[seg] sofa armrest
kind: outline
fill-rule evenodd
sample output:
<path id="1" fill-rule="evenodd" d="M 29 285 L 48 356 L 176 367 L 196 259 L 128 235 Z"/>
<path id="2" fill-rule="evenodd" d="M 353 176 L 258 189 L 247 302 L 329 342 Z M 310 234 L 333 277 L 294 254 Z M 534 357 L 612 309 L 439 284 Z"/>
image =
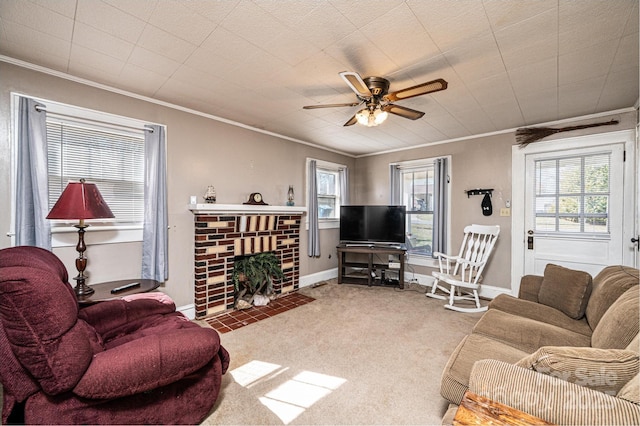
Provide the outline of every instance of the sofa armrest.
<path id="1" fill-rule="evenodd" d="M 538 295 L 543 281 L 544 276 L 530 275 L 526 275 L 521 278 L 519 291 L 518 298 L 534 302 L 539 303 Z"/>
<path id="2" fill-rule="evenodd" d="M 140 297 L 130 297 L 106 301 L 87 306 L 79 310 L 78 317 L 92 326 L 101 336 L 124 325 L 148 316 L 171 313 L 175 311 L 175 303 L 167 296 L 160 293 L 145 293 Z"/>
<path id="3" fill-rule="evenodd" d="M 80 397 L 94 399 L 109 399 L 132 395 L 154 389 L 177 381 L 203 367 L 221 351 L 219 336 L 215 330 L 199 327 L 195 327 L 159 335 L 149 335 L 99 353 L 95 355 L 88 369 L 72 391 Z"/>
<path id="4" fill-rule="evenodd" d="M 475 393 L 530 414 L 552 423 L 565 425 L 576 424 L 604 425 L 615 424 L 640 424 L 640 407 L 626 400 L 565 381 L 559 378 L 540 373 L 497 360 L 482 360 L 475 363 L 470 376 L 469 390 Z"/>

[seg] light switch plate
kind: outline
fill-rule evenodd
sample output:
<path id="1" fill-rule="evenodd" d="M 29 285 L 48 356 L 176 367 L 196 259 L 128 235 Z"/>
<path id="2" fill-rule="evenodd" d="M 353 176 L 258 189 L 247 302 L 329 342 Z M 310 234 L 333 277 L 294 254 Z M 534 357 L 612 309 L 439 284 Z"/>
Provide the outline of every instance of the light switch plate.
<path id="1" fill-rule="evenodd" d="M 501 208 L 500 211 L 500 216 L 506 217 L 510 216 L 510 208 Z"/>

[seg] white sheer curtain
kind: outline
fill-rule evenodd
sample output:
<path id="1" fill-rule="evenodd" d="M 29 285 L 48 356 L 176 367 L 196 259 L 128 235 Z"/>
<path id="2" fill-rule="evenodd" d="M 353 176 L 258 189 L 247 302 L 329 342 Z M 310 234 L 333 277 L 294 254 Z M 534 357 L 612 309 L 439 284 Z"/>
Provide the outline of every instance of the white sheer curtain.
<path id="1" fill-rule="evenodd" d="M 308 257 L 318 257 L 321 255 L 320 248 L 320 238 L 319 227 L 318 208 L 317 185 L 317 164 L 316 160 L 310 160 L 308 166 L 308 177 L 309 181 L 308 196 L 308 216 L 309 220 L 308 239 Z"/>
<path id="2" fill-rule="evenodd" d="M 341 205 L 349 205 L 350 203 L 349 177 L 349 171 L 347 167 L 339 169 L 340 183 L 340 189 Z"/>
<path id="3" fill-rule="evenodd" d="M 447 187 L 449 182 L 448 169 L 448 163 L 446 158 L 439 158 L 434 161 L 434 206 L 432 252 L 437 252 L 446 253 L 447 229 L 446 223 L 448 199 L 448 194 Z"/>
<path id="4" fill-rule="evenodd" d="M 152 279 L 162 282 L 168 280 L 168 225 L 167 202 L 166 173 L 166 146 L 165 127 L 157 125 L 147 125 L 145 131 L 145 169 L 144 202 L 143 246 L 142 261 L 142 279 Z"/>
<path id="5" fill-rule="evenodd" d="M 46 218 L 48 210 L 48 170 L 46 128 L 46 115 L 45 106 L 30 98 L 20 97 L 19 102 L 17 163 L 16 192 L 15 233 L 16 245 L 30 245 L 51 250 L 51 239 L 50 224 Z"/>
<path id="6" fill-rule="evenodd" d="M 397 164 L 390 164 L 389 176 L 390 182 L 390 205 L 402 205 L 402 198 L 400 180 L 400 169 Z"/>

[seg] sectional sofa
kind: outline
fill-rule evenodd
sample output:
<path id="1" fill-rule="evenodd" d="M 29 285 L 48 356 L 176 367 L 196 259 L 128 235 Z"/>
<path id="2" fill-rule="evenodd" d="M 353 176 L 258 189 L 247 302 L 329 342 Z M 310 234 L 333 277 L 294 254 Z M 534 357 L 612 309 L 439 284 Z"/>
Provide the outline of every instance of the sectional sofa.
<path id="1" fill-rule="evenodd" d="M 506 295 L 496 297 L 474 328 L 459 344 L 450 357 L 441 378 L 441 395 L 451 403 L 443 419 L 443 424 L 450 424 L 466 390 L 556 424 L 640 424 L 639 334 L 640 322 L 640 270 L 623 266 L 608 266 L 593 278 L 588 274 L 551 264 L 546 267 L 543 276 L 526 276 L 522 278 L 518 298 Z"/>

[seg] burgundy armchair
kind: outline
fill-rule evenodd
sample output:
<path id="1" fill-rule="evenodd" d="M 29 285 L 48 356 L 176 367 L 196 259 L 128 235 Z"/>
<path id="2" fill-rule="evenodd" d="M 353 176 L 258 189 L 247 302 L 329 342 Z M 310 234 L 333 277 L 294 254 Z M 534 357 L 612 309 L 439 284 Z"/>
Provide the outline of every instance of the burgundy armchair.
<path id="1" fill-rule="evenodd" d="M 229 366 L 229 354 L 220 344 L 219 336 L 215 330 L 198 326 L 175 310 L 175 304 L 167 297 L 159 293 L 102 302 L 80 309 L 63 264 L 53 253 L 39 248 L 22 246 L 0 250 L 0 378 L 3 388 L 2 424 L 17 418 L 29 424 L 197 424 L 209 414 L 219 394 L 222 376 Z"/>

